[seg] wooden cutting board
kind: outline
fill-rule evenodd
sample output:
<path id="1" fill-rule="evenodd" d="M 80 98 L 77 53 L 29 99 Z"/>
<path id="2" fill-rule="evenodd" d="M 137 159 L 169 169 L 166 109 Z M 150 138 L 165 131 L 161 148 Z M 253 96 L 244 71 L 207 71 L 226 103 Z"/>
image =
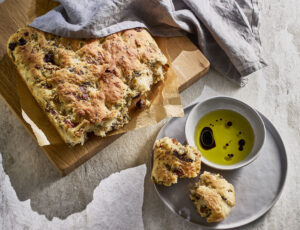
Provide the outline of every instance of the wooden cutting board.
<path id="1" fill-rule="evenodd" d="M 45 13 L 57 5 L 57 3 L 47 0 L 7 0 L 0 4 L 0 95 L 2 99 L 15 114 L 33 138 L 36 139 L 30 126 L 23 118 L 19 98 L 21 96 L 17 89 L 17 82 L 20 77 L 16 69 L 6 53 L 6 44 L 9 36 L 19 28 L 23 27 L 28 24 L 36 17 Z M 179 82 L 179 92 L 185 89 L 209 71 L 209 62 L 191 41 L 186 37 L 174 37 L 172 38 L 156 38 L 159 44 L 164 43 L 165 50 L 169 55 L 169 59 L 176 74 Z M 95 137 L 87 142 L 82 146 L 69 147 L 64 144 L 45 146 L 41 147 L 48 158 L 57 169 L 61 175 L 65 175 L 69 173 L 120 136 L 120 134 L 103 139 L 99 145 L 99 138 Z M 48 121 L 44 121 L 49 123 L 49 128 L 54 136 L 58 136 L 54 128 Z M 32 101 L 32 106 L 37 106 L 37 103 L 31 98 L 28 99 Z M 21 95 L 29 95 L 28 91 Z"/>

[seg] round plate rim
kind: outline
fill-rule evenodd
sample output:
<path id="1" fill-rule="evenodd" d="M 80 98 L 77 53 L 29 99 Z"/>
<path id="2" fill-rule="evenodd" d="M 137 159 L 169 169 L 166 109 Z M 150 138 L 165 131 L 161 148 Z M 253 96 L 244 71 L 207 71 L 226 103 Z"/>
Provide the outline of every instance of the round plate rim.
<path id="1" fill-rule="evenodd" d="M 288 159 L 285 146 L 283 141 L 277 129 L 271 121 L 265 116 L 260 112 L 256 110 L 262 118 L 263 121 L 268 123 L 269 124 L 265 124 L 266 131 L 269 127 L 270 125 L 273 129 L 278 138 L 280 142 L 281 143 L 277 143 L 282 147 L 282 151 L 279 151 L 284 153 L 285 160 L 284 165 L 285 171 L 283 175 L 283 179 L 280 184 L 281 184 L 278 192 L 276 196 L 273 200 L 271 204 L 263 209 L 251 218 L 241 222 L 236 222 L 235 224 L 231 224 L 230 223 L 228 227 L 218 227 L 218 225 L 212 226 L 208 226 L 199 224 L 199 223 L 188 220 L 187 219 L 183 217 L 171 208 L 161 195 L 157 188 L 157 185 L 153 183 L 154 188 L 160 199 L 172 212 L 179 216 L 186 221 L 202 227 L 208 229 L 222 229 L 226 230 L 227 229 L 231 229 L 244 226 L 251 223 L 265 215 L 275 204 L 277 202 L 281 195 L 286 182 L 287 175 L 288 171 Z M 176 119 L 178 118 L 171 118 L 165 123 L 158 133 L 155 140 L 157 140 L 157 138 L 165 128 L 171 120 Z M 190 109 L 192 107 L 199 103 L 200 102 L 196 102 L 184 108 L 184 110 Z M 152 171 L 153 163 L 153 152 L 152 150 L 151 161 L 151 169 Z"/>

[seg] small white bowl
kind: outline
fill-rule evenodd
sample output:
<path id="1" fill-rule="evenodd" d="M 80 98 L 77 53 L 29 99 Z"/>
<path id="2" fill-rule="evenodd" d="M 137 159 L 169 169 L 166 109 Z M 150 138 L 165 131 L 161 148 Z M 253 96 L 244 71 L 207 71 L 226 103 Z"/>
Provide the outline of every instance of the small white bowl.
<path id="1" fill-rule="evenodd" d="M 186 139 L 188 144 L 192 146 L 196 146 L 195 141 L 195 129 L 200 119 L 205 115 L 210 112 L 217 110 L 230 110 L 238 113 L 248 120 L 253 130 L 254 134 L 254 144 L 251 151 L 247 157 L 243 160 L 235 164 L 231 165 L 219 165 L 207 160 L 203 155 L 202 158 L 202 162 L 210 167 L 222 170 L 231 170 L 240 168 L 249 164 L 255 160 L 258 156 L 265 139 L 265 127 L 262 119 L 256 111 L 251 107 L 243 102 L 233 98 L 227 97 L 215 97 L 204 101 L 194 106 L 187 119 L 185 127 L 185 133 Z"/>

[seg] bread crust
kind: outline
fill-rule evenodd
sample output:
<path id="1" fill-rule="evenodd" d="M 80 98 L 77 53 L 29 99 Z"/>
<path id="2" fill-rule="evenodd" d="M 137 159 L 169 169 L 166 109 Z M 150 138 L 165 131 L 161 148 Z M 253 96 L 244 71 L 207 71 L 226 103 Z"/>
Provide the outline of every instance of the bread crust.
<path id="1" fill-rule="evenodd" d="M 129 108 L 132 108 L 132 103 L 136 98 L 143 97 L 151 90 L 152 86 L 163 80 L 167 64 L 167 60 L 158 47 L 151 35 L 144 29 L 132 29 L 113 34 L 104 38 L 94 39 L 78 39 L 64 38 L 40 31 L 29 26 L 21 29 L 10 37 L 7 46 L 7 52 L 33 96 L 65 142 L 71 145 L 83 144 L 88 133 L 92 132 L 96 135 L 103 137 L 110 131 L 119 129 L 130 121 Z"/>
<path id="2" fill-rule="evenodd" d="M 235 204 L 235 193 L 234 186 L 226 181 L 221 175 L 217 174 L 213 174 L 205 171 L 200 177 L 200 181 L 196 183 L 194 187 L 191 191 L 190 198 L 193 202 L 198 212 L 202 217 L 206 218 L 207 222 L 218 222 L 223 220 L 227 217 L 231 210 L 231 209 Z"/>
<path id="3" fill-rule="evenodd" d="M 196 177 L 200 174 L 201 164 L 201 154 L 197 148 L 188 145 L 184 146 L 179 143 L 175 138 L 164 137 L 164 138 L 156 141 L 155 143 L 153 161 L 153 166 L 151 178 L 154 183 L 160 184 L 166 186 L 170 186 L 173 184 L 177 183 L 178 178 L 192 178 Z"/>

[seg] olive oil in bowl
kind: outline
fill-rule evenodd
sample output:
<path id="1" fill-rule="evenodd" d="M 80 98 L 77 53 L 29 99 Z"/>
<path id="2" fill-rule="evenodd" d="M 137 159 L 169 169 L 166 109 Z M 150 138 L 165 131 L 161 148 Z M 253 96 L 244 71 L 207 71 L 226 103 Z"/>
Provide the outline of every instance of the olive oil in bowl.
<path id="1" fill-rule="evenodd" d="M 254 133 L 250 124 L 243 116 L 236 112 L 229 110 L 216 110 L 203 116 L 198 123 L 195 130 L 195 141 L 196 145 L 203 155 L 205 159 L 213 163 L 221 165 L 232 165 L 240 162 L 248 156 L 251 151 L 254 144 Z"/>

